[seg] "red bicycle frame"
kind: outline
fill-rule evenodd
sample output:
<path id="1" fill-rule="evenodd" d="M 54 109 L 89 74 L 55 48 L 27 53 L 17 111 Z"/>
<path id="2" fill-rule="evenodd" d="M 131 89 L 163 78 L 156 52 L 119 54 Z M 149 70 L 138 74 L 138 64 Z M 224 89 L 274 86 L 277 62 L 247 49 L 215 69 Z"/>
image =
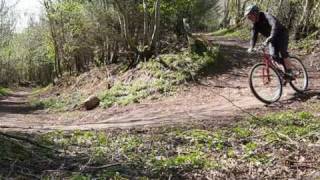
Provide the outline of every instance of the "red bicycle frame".
<path id="1" fill-rule="evenodd" d="M 269 72 L 270 73 L 269 69 L 270 65 L 272 67 L 274 66 L 272 62 L 271 56 L 267 53 L 266 54 L 266 50 L 264 47 L 263 52 L 263 61 L 266 66 L 267 67 L 263 68 L 263 83 L 266 84 L 264 85 L 269 84 L 270 80 L 271 80 L 270 76 Z"/>

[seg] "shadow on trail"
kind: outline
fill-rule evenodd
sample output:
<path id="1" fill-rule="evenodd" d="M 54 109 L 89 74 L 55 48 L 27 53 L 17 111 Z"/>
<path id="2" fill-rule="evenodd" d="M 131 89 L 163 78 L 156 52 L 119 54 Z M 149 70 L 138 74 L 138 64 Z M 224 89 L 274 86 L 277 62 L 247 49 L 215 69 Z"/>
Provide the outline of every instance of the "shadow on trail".
<path id="1" fill-rule="evenodd" d="M 280 110 L 279 108 L 289 107 L 289 106 L 293 107 L 297 104 L 295 103 L 301 103 L 309 101 L 314 99 L 314 101 L 319 101 L 320 99 L 320 91 L 311 91 L 313 90 L 302 93 L 294 93 L 292 97 L 288 99 L 284 100 L 282 100 L 273 104 L 267 105 L 264 106 L 272 109 L 276 108 Z"/>
<path id="2" fill-rule="evenodd" d="M 309 92 L 301 93 L 295 93 L 292 98 L 289 99 L 282 103 L 287 104 L 291 104 L 298 101 L 301 102 L 305 102 L 311 99 L 316 98 L 318 100 L 319 100 L 320 92 L 318 91 L 307 91 Z"/>
<path id="3" fill-rule="evenodd" d="M 43 109 L 44 108 L 28 105 L 30 104 L 15 102 L 0 102 L 0 115 L 1 113 L 18 114 L 29 114 L 37 110 Z"/>
<path id="4" fill-rule="evenodd" d="M 247 80 L 249 71 L 253 65 L 263 60 L 262 59 L 261 55 L 257 54 L 248 54 L 247 52 L 248 42 L 239 40 L 211 40 L 214 45 L 219 47 L 219 55 L 214 64 L 203 69 L 202 77 L 209 78 L 207 79 L 213 78 L 214 80 L 207 81 L 202 79 L 203 80 L 196 81 L 197 85 L 201 85 L 206 87 L 219 88 L 223 89 L 227 88 L 236 89 L 244 89 L 248 88 Z"/>
<path id="5" fill-rule="evenodd" d="M 28 93 L 13 93 L 1 98 L 0 101 L 0 116 L 4 115 L 5 114 L 29 114 L 37 110 L 40 110 L 44 108 L 37 106 L 32 106 L 27 100 L 27 99 L 29 95 Z"/>
<path id="6" fill-rule="evenodd" d="M 213 44 L 219 46 L 220 48 L 220 54 L 217 60 L 217 63 L 204 69 L 204 75 L 206 76 L 215 75 L 219 75 L 219 74 L 228 72 L 233 70 L 236 69 L 242 70 L 252 66 L 253 65 L 258 62 L 261 56 L 260 56 L 256 54 L 248 54 L 247 51 L 246 42 L 241 41 L 239 45 L 234 45 L 235 42 L 231 40 L 227 40 L 222 42 L 220 41 L 217 42 L 213 41 Z M 238 74 L 234 74 L 237 76 L 242 76 L 244 75 Z"/>

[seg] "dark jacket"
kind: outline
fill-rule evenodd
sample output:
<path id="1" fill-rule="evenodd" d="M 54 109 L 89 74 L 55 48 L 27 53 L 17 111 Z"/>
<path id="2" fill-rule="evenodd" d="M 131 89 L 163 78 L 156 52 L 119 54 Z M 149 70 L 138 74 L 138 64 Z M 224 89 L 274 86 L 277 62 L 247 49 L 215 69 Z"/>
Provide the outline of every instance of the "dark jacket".
<path id="1" fill-rule="evenodd" d="M 269 37 L 271 38 L 271 42 L 273 42 L 275 41 L 277 36 L 283 36 L 287 34 L 287 29 L 281 24 L 279 20 L 278 20 L 272 15 L 268 13 L 262 12 L 259 13 L 259 18 L 258 22 L 255 22 L 252 29 L 251 34 L 251 43 L 250 41 L 251 47 L 254 47 L 257 41 L 258 35 L 258 33 L 260 33 L 264 36 L 268 38 Z"/>

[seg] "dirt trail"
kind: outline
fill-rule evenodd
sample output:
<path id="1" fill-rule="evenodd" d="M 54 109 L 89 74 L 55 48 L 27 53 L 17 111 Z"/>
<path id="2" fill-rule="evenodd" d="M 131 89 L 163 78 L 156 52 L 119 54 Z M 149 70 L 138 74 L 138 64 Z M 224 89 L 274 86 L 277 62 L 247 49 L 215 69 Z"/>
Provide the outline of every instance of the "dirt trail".
<path id="1" fill-rule="evenodd" d="M 319 85 L 320 73 L 313 68 L 308 66 L 308 60 L 304 61 L 308 67 L 310 79 L 310 92 L 301 96 L 297 96 L 290 87 L 284 88 L 284 94 L 279 102 L 267 107 L 254 98 L 249 89 L 247 80 L 249 71 L 253 64 L 261 60 L 256 57 L 248 56 L 246 52 L 247 43 L 236 40 L 219 40 L 217 43 L 221 45 L 221 49 L 224 54 L 224 60 L 227 65 L 219 74 L 212 74 L 208 76 L 200 82 L 184 88 L 175 96 L 162 99 L 158 101 L 150 101 L 125 107 L 114 107 L 106 110 L 100 109 L 88 112 L 77 111 L 64 113 L 49 114 L 43 111 L 33 108 L 27 104 L 26 99 L 29 93 L 25 92 L 18 92 L 5 98 L 0 101 L 0 129 L 7 131 L 49 131 L 58 129 L 65 130 L 73 130 L 78 129 L 85 130 L 115 128 L 150 127 L 181 123 L 203 123 L 212 126 L 221 126 L 230 124 L 242 116 L 249 115 L 243 111 L 255 113 L 259 112 L 274 111 L 282 109 L 293 109 L 300 106 L 303 102 L 308 100 L 313 97 L 318 95 Z"/>

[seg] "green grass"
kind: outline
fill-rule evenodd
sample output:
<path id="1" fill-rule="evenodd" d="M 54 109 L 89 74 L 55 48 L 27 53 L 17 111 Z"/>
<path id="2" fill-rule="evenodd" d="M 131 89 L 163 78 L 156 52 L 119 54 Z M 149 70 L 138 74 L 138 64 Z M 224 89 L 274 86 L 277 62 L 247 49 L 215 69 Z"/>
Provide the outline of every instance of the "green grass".
<path id="1" fill-rule="evenodd" d="M 5 96 L 9 94 L 10 94 L 11 90 L 7 88 L 0 87 L 0 98 L 1 96 Z"/>
<path id="2" fill-rule="evenodd" d="M 33 89 L 32 94 L 32 95 L 36 95 L 44 93 L 50 90 L 53 86 L 51 83 L 50 85 L 43 87 L 38 87 Z"/>
<path id="3" fill-rule="evenodd" d="M 223 28 L 221 29 L 220 29 L 216 31 L 211 34 L 213 36 L 223 36 L 227 34 L 234 33 L 235 31 L 235 29 L 233 28 Z"/>
<path id="4" fill-rule="evenodd" d="M 250 40 L 250 36 L 251 34 L 249 28 L 243 28 L 239 29 L 235 31 L 225 35 L 225 37 L 236 38 L 238 38 L 242 40 Z"/>
<path id="5" fill-rule="evenodd" d="M 138 103 L 147 98 L 156 98 L 160 96 L 167 96 L 173 94 L 177 89 L 179 85 L 198 79 L 205 70 L 210 67 L 214 69 L 219 64 L 218 57 L 218 48 L 213 48 L 213 49 L 203 55 L 203 56 L 185 52 L 178 54 L 169 54 L 160 56 L 160 60 L 151 59 L 150 61 L 141 63 L 139 64 L 132 80 L 128 82 L 117 81 L 112 88 L 100 94 L 100 98 L 102 101 L 101 105 L 106 108 L 115 105 L 123 106 L 134 103 Z"/>
<path id="6" fill-rule="evenodd" d="M 141 102 L 139 101 L 150 96 L 156 91 L 160 90 L 167 91 L 167 87 L 165 83 L 160 81 L 153 81 L 151 82 L 139 80 L 136 80 L 128 84 L 126 84 L 121 82 L 117 82 L 111 89 L 106 91 L 100 95 L 100 99 L 102 100 L 102 106 L 105 107 L 110 107 L 114 105 L 119 105 L 124 106 L 129 104 Z M 154 88 L 155 90 L 151 89 Z"/>
<path id="7" fill-rule="evenodd" d="M 298 172 L 306 179 L 315 168 L 319 168 L 320 160 L 319 149 L 314 149 L 319 143 L 320 119 L 307 112 L 287 112 L 266 115 L 257 119 L 249 119 L 238 123 L 231 127 L 215 129 L 204 129 L 193 126 L 177 127 L 171 128 L 167 127 L 151 129 L 124 131 L 107 131 L 103 132 L 93 131 L 81 131 L 67 132 L 57 131 L 37 136 L 36 141 L 41 144 L 60 150 L 59 154 L 42 149 L 30 150 L 30 145 L 24 146 L 19 143 L 13 143 L 0 136 L 1 141 L 0 152 L 0 165 L 16 163 L 18 167 L 11 177 L 16 177 L 15 173 L 20 171 L 21 166 L 36 174 L 48 170 L 53 170 L 41 177 L 49 179 L 55 178 L 80 179 L 130 179 L 134 178 L 147 179 L 182 179 L 199 177 L 206 177 L 212 172 L 224 178 L 230 178 L 230 173 L 240 178 L 246 178 L 247 172 L 251 171 L 257 179 L 282 177 L 295 178 Z M 305 159 L 301 168 L 288 163 L 298 161 L 301 157 Z M 67 161 L 65 167 L 68 171 L 61 169 L 61 161 Z M 0 175 L 5 175 L 5 169 L 0 169 Z M 50 165 L 43 166 L 43 162 L 51 161 Z M 29 161 L 34 163 L 28 165 Z M 212 177 L 219 177 L 214 175 Z"/>
<path id="8" fill-rule="evenodd" d="M 78 108 L 84 100 L 85 98 L 82 94 L 75 92 L 67 95 L 58 96 L 54 97 L 43 98 L 35 97 L 30 98 L 29 101 L 32 106 L 44 108 L 56 112 L 73 110 L 74 108 Z"/>
<path id="9" fill-rule="evenodd" d="M 249 40 L 251 35 L 250 30 L 248 27 L 234 27 L 230 28 L 226 28 L 222 29 L 216 31 L 211 34 L 213 36 L 219 36 L 229 38 L 238 38 L 242 40 Z"/>

